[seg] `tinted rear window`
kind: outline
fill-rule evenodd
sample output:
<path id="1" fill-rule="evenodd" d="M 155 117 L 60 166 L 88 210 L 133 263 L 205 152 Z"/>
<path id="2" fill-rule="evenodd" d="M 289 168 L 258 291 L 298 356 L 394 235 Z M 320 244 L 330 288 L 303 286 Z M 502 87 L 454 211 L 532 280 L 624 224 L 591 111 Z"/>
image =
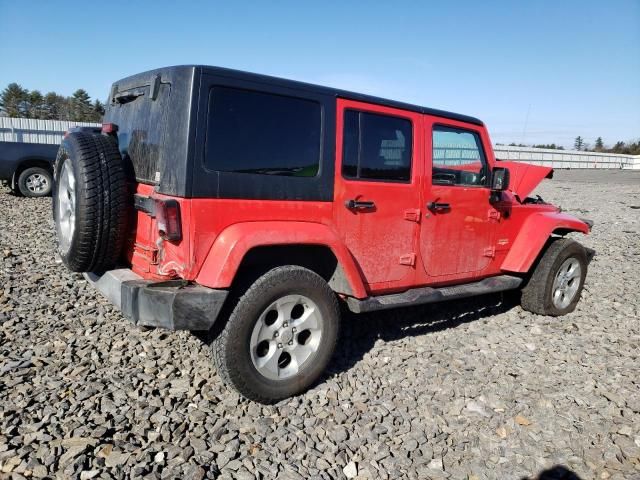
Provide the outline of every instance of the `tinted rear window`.
<path id="1" fill-rule="evenodd" d="M 121 152 L 126 161 L 132 164 L 137 181 L 145 183 L 158 183 L 164 160 L 164 138 L 167 120 L 166 115 L 171 97 L 171 84 L 161 82 L 156 100 L 151 100 L 149 96 L 149 86 L 142 86 L 131 90 L 141 91 L 145 94 L 136 97 L 131 101 L 121 104 L 113 104 L 109 106 L 104 121 L 118 125 L 118 139 Z M 127 90 L 119 92 L 125 94 Z"/>
<path id="2" fill-rule="evenodd" d="M 313 177 L 318 175 L 320 156 L 321 120 L 321 106 L 318 102 L 297 98 L 224 87 L 215 87 L 210 90 L 209 101 L 209 113 L 205 152 L 205 165 L 208 170 L 242 173 L 307 177 Z"/>

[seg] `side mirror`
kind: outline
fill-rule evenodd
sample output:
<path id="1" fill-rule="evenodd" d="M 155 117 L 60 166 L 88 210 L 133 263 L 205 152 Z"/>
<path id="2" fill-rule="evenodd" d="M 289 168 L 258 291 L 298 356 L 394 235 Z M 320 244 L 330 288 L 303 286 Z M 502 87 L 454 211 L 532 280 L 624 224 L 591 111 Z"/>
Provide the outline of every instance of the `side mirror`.
<path id="1" fill-rule="evenodd" d="M 503 191 L 509 188 L 509 184 L 510 178 L 509 169 L 502 167 L 495 167 L 492 172 L 491 183 L 491 190 L 496 191 Z"/>

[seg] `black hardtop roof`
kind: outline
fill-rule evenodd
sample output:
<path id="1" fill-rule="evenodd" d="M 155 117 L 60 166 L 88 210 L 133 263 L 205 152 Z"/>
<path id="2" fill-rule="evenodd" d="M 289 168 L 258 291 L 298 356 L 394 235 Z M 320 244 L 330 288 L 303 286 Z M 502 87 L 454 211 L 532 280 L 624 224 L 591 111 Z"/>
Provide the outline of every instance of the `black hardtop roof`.
<path id="1" fill-rule="evenodd" d="M 172 74 L 193 73 L 199 69 L 204 73 L 244 80 L 263 83 L 275 84 L 282 87 L 312 92 L 385 106 L 451 119 L 483 126 L 483 122 L 477 118 L 442 110 L 425 107 L 364 94 L 298 81 L 215 66 L 199 65 L 179 65 L 161 68 L 137 74 L 115 82 L 120 88 L 128 84 L 150 78 L 158 74 L 168 74 L 171 78 Z"/>

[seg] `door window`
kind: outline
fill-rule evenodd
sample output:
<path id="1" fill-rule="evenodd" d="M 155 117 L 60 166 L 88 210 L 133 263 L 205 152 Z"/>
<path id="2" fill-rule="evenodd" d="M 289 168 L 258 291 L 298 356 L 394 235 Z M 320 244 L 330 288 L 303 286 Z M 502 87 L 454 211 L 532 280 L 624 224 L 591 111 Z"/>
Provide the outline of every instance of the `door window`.
<path id="1" fill-rule="evenodd" d="M 462 129 L 436 125 L 433 129 L 432 184 L 440 185 L 485 186 L 487 182 L 487 164 L 479 135 L 475 132 Z"/>
<path id="2" fill-rule="evenodd" d="M 371 180 L 379 180 L 399 182 L 409 182 L 411 173 L 412 141 L 412 126 L 411 121 L 398 117 L 351 110 L 346 110 L 344 118 L 343 147 L 343 160 L 342 173 L 344 177 L 352 179 Z"/>

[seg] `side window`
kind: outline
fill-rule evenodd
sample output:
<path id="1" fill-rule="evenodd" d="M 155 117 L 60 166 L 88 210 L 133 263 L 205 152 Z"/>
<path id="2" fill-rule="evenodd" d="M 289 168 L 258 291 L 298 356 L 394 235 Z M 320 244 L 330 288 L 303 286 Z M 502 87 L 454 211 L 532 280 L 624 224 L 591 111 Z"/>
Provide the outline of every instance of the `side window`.
<path id="1" fill-rule="evenodd" d="M 432 183 L 440 185 L 452 185 L 483 186 L 487 184 L 487 164 L 479 135 L 475 132 L 467 130 L 436 125 L 433 129 Z"/>
<path id="2" fill-rule="evenodd" d="M 354 179 L 395 181 L 410 182 L 412 149 L 412 125 L 409 120 L 391 116 L 351 110 L 346 110 L 344 116 L 343 147 L 343 156 L 342 173 L 344 177 Z"/>
<path id="3" fill-rule="evenodd" d="M 225 87 L 213 87 L 209 97 L 209 113 L 205 151 L 205 166 L 210 170 L 230 172 L 305 177 L 315 177 L 319 171 L 321 127 L 321 107 L 319 103 L 304 99 Z"/>

